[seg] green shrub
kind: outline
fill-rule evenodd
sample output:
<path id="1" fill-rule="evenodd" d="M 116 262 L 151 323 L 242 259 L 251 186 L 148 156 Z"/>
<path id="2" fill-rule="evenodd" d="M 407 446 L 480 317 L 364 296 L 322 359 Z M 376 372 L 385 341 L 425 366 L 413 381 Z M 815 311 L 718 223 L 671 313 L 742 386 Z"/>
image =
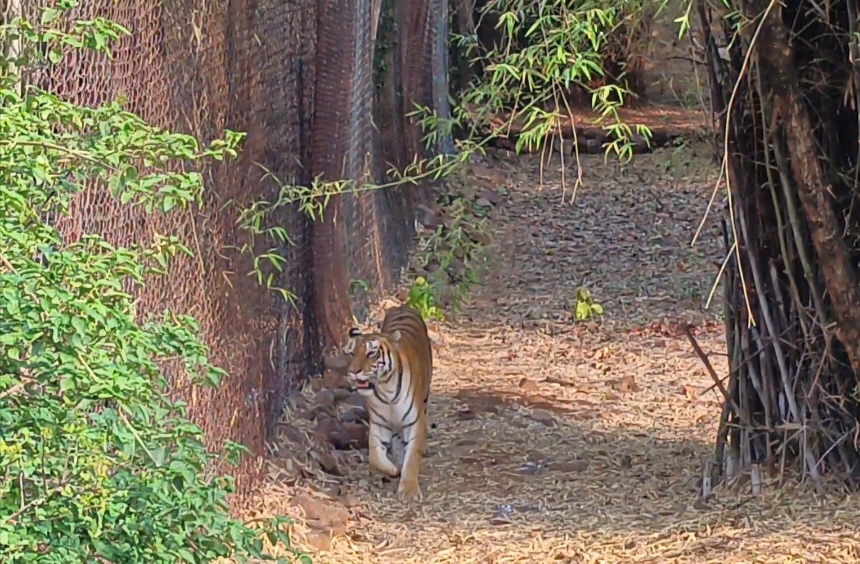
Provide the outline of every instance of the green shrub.
<path id="1" fill-rule="evenodd" d="M 102 183 L 123 203 L 159 213 L 187 206 L 200 198 L 202 183 L 198 173 L 174 173 L 180 163 L 234 157 L 243 136 L 233 133 L 202 150 L 194 138 L 153 128 L 115 103 L 94 109 L 80 108 L 34 88 L 22 86 L 20 70 L 59 62 L 66 50 L 84 47 L 106 52 L 109 43 L 128 31 L 105 20 L 63 22 L 75 2 L 67 0 L 43 13 L 38 27 L 22 20 L 3 27 L 3 44 L 24 44 L 23 54 L 14 60 L 4 57 L 0 71 L 0 563 L 62 564 L 102 562 L 138 564 L 212 561 L 219 557 L 273 559 L 264 554 L 264 535 L 273 543 L 289 541 L 278 520 L 248 525 L 230 517 L 226 497 L 234 490 L 230 478 L 210 475 L 210 463 L 217 454 L 206 451 L 201 430 L 186 419 L 184 402 L 171 400 L 160 361 L 181 361 L 195 384 L 217 385 L 225 373 L 210 363 L 195 320 L 166 312 L 157 320 L 141 321 L 125 284 L 143 285 L 145 276 L 164 272 L 172 255 L 186 251 L 175 237 L 161 237 L 150 247 L 116 248 L 95 235 L 85 235 L 80 242 L 66 244 L 49 220 L 65 211 L 73 195 L 91 183 Z M 228 443 L 225 455 L 235 461 L 243 448 Z"/>
<path id="2" fill-rule="evenodd" d="M 425 278 L 418 276 L 410 287 L 407 296 L 406 305 L 411 307 L 417 311 L 426 322 L 431 319 L 438 320 L 442 320 L 444 316 L 441 309 L 435 305 L 435 299 L 431 287 Z"/>

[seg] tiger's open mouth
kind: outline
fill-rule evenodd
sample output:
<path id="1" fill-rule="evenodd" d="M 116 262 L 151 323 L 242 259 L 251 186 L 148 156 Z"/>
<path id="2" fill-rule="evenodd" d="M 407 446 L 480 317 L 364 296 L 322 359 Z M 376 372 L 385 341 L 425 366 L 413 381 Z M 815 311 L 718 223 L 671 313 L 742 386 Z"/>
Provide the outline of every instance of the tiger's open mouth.
<path id="1" fill-rule="evenodd" d="M 373 388 L 373 384 L 369 380 L 361 379 L 357 379 L 353 382 L 355 382 L 355 387 L 360 390 L 369 390 Z"/>

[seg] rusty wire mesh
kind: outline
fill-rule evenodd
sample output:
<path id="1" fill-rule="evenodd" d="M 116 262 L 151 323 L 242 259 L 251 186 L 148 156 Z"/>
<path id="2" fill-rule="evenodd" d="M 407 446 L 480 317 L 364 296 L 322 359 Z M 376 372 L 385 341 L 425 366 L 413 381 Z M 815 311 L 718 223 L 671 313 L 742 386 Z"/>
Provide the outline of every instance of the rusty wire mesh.
<path id="1" fill-rule="evenodd" d="M 429 195 L 427 186 L 346 194 L 333 198 L 322 221 L 312 222 L 295 207 L 282 207 L 267 222 L 286 229 L 293 243 L 279 250 L 288 261 L 276 284 L 297 295 L 292 305 L 251 277 L 253 256 L 237 250 L 248 245 L 263 253 L 273 244 L 238 228 L 238 213 L 257 200 L 276 201 L 280 186 L 264 176 L 264 167 L 285 183 L 307 185 L 319 174 L 326 180 L 381 181 L 389 165 L 402 167 L 416 156 L 426 157 L 418 125 L 405 115 L 417 104 L 432 106 L 429 0 L 385 0 L 383 12 L 391 25 L 380 25 L 377 35 L 393 46 L 386 55 L 391 64 L 374 74 L 373 0 L 89 0 L 76 10 L 75 18 L 106 17 L 132 31 L 116 48 L 111 59 L 89 53 L 76 53 L 39 77 L 40 85 L 75 103 L 92 106 L 123 97 L 127 108 L 153 124 L 197 136 L 204 144 L 229 129 L 248 133 L 240 159 L 204 169 L 205 194 L 203 207 L 154 216 L 114 201 L 97 185 L 79 195 L 69 215 L 57 221 L 68 242 L 86 233 L 98 233 L 115 245 L 146 244 L 157 234 L 175 234 L 194 252 L 194 258 L 177 257 L 166 276 L 151 279 L 138 293 L 142 315 L 158 315 L 166 309 L 197 317 L 214 362 L 231 375 L 217 391 L 204 390 L 185 385 L 178 366 L 166 367 L 177 394 L 189 402 L 189 416 L 203 428 L 210 446 L 217 447 L 229 438 L 262 455 L 287 393 L 320 364 L 322 347 L 340 340 L 352 314 L 351 282 L 360 281 L 375 294 L 391 285 L 406 259 L 414 206 Z M 248 457 L 234 473 L 240 499 L 246 499 L 260 477 L 260 458 Z"/>
<path id="2" fill-rule="evenodd" d="M 383 0 L 376 39 L 372 37 L 371 0 L 321 0 L 318 24 L 316 105 L 312 163 L 313 173 L 327 181 L 348 179 L 360 186 L 368 180 L 380 181 L 389 163 L 401 168 L 417 157 L 422 160 L 428 156 L 422 142 L 423 132 L 412 113 L 416 104 L 432 108 L 432 22 L 429 17 L 429 1 Z M 405 245 L 412 228 L 412 209 L 429 194 L 425 186 L 345 194 L 334 199 L 323 220 L 312 225 L 314 272 L 327 269 L 327 276 L 315 277 L 315 295 L 327 297 L 316 302 L 315 314 L 320 326 L 321 345 L 332 346 L 340 340 L 353 313 L 361 317 L 363 308 L 351 308 L 350 291 L 355 295 L 360 288 L 371 288 L 371 296 L 391 284 L 394 275 L 406 258 Z M 386 50 L 384 61 L 385 70 L 374 79 L 374 44 Z M 380 135 L 376 134 L 371 115 L 377 116 Z"/>

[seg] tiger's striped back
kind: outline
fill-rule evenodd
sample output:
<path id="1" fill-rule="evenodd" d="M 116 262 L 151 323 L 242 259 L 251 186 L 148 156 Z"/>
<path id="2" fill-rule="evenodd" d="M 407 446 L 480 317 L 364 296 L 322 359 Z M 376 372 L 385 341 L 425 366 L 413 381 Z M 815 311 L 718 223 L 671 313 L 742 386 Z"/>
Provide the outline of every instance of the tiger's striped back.
<path id="1" fill-rule="evenodd" d="M 412 384 L 421 395 L 425 404 L 428 398 L 431 383 L 433 366 L 432 357 L 432 347 L 425 322 L 416 310 L 405 305 L 387 311 L 380 332 L 384 335 L 392 335 L 397 331 L 401 331 L 401 336 L 395 347 L 400 357 L 401 364 L 407 364 L 413 380 Z"/>

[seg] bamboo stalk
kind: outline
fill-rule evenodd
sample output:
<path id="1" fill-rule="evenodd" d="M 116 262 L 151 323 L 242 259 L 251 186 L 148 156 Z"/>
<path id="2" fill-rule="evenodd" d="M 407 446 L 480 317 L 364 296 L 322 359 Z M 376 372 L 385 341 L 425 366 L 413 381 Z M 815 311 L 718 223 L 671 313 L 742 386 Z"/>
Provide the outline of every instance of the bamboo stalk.
<path id="1" fill-rule="evenodd" d="M 781 148 L 781 136 L 778 137 L 772 145 L 774 157 L 776 162 L 784 198 L 785 208 L 789 216 L 790 223 L 794 237 L 795 243 L 803 270 L 804 276 L 809 287 L 815 304 L 814 312 L 822 317 L 821 325 L 825 327 L 829 324 L 823 304 L 822 294 L 815 277 L 812 266 L 812 260 L 807 246 L 803 243 L 807 240 L 802 236 L 800 215 L 794 197 L 794 192 L 791 185 L 792 179 L 790 168 Z"/>
<path id="2" fill-rule="evenodd" d="M 779 339 L 772 339 L 771 343 L 775 354 L 780 376 L 792 416 L 795 421 L 802 421 L 806 416 L 800 411 L 791 388 L 783 349 Z M 757 259 L 757 253 L 752 247 L 748 247 L 747 251 L 754 287 L 759 296 L 764 295 L 759 265 Z M 816 490 L 820 495 L 824 493 L 823 486 L 816 462 L 804 444 L 804 455 L 809 473 L 815 485 Z M 760 301 L 760 310 L 763 316 L 765 326 L 771 335 L 775 335 L 773 319 L 767 306 Z M 737 216 L 741 234 L 746 240 L 747 232 L 746 217 L 742 210 L 738 210 Z M 805 444 L 808 436 L 804 432 L 804 442 Z"/>

